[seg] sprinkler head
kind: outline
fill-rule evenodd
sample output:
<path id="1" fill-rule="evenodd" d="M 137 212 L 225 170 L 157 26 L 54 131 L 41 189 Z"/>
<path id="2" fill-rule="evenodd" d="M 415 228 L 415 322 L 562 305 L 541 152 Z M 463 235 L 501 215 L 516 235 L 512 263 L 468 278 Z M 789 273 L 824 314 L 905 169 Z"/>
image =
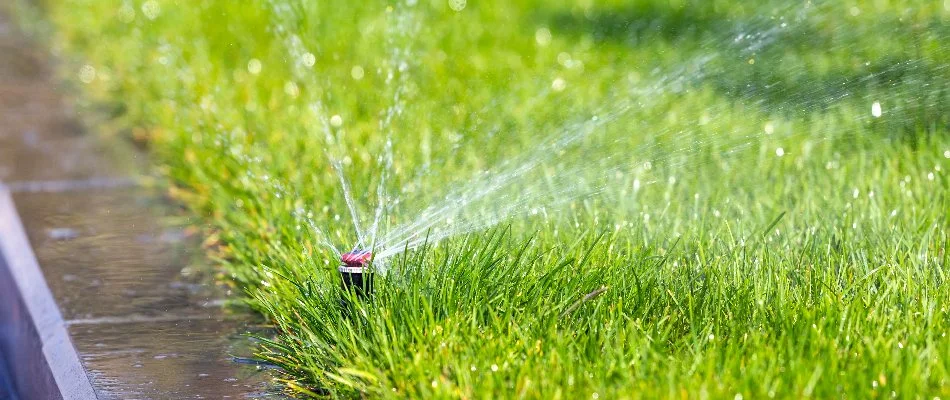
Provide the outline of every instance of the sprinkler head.
<path id="1" fill-rule="evenodd" d="M 342 288 L 346 291 L 354 290 L 358 297 L 362 298 L 372 294 L 373 284 L 373 274 L 370 265 L 373 255 L 371 251 L 357 249 L 341 255 L 341 264 L 338 269 L 341 275 L 342 281 Z"/>

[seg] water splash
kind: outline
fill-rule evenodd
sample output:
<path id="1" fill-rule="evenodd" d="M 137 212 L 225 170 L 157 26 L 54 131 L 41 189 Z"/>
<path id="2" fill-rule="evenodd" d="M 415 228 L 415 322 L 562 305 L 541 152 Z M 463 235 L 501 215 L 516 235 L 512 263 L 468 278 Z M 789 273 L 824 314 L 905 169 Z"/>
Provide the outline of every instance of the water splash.
<path id="1" fill-rule="evenodd" d="M 376 247 L 376 262 L 385 271 L 385 260 L 404 251 L 415 249 L 427 243 L 436 243 L 445 238 L 486 229 L 513 218 L 559 206 L 604 192 L 611 182 L 578 182 L 573 177 L 586 176 L 593 170 L 608 176 L 615 172 L 630 172 L 651 159 L 659 159 L 655 146 L 645 145 L 636 148 L 608 147 L 586 148 L 578 144 L 599 129 L 637 112 L 644 112 L 656 106 L 655 99 L 668 92 L 681 92 L 703 81 L 708 75 L 707 66 L 721 55 L 712 52 L 694 58 L 668 71 L 657 71 L 652 82 L 612 96 L 589 119 L 568 125 L 556 133 L 539 131 L 535 136 L 547 139 L 495 168 L 467 177 L 451 187 L 445 196 L 421 210 L 409 214 L 416 217 L 387 231 Z M 743 54 L 760 49 L 772 42 L 779 30 L 771 30 L 736 38 L 736 52 Z M 578 165 L 560 165 L 556 174 L 545 174 L 544 165 L 572 150 L 588 155 L 574 158 L 600 161 Z M 673 149 L 661 155 L 667 159 L 696 149 L 701 140 L 694 140 L 691 144 Z M 650 132 L 655 138 L 685 133 L 681 131 L 662 130 Z M 747 147 L 747 142 L 733 144 L 729 152 Z M 641 126 L 634 125 L 628 128 L 633 133 L 644 134 Z"/>
<path id="2" fill-rule="evenodd" d="M 350 213 L 357 237 L 356 247 L 374 249 L 377 265 L 385 272 L 387 259 L 404 251 L 453 236 L 482 230 L 526 214 L 543 213 L 568 203 L 602 193 L 611 185 L 610 176 L 644 172 L 650 169 L 652 161 L 680 167 L 700 168 L 702 163 L 689 157 L 705 145 L 720 145 L 722 154 L 738 153 L 751 147 L 754 141 L 765 136 L 790 138 L 798 132 L 777 132 L 772 123 L 763 123 L 765 129 L 729 135 L 727 139 L 692 128 L 678 129 L 651 126 L 645 117 L 655 113 L 665 94 L 686 93 L 705 84 L 726 85 L 737 100 L 769 108 L 770 112 L 797 115 L 833 106 L 860 95 L 871 96 L 848 88 L 862 87 L 892 73 L 929 67 L 919 60 L 902 61 L 862 76 L 845 78 L 837 88 L 806 89 L 797 94 L 802 100 L 795 104 L 765 105 L 768 96 L 776 91 L 774 84 L 759 85 L 735 84 L 723 78 L 729 70 L 742 63 L 754 64 L 771 47 L 798 33 L 792 29 L 821 13 L 813 8 L 788 8 L 783 10 L 790 18 L 772 18 L 736 26 L 732 32 L 720 37 L 708 39 L 702 47 L 712 50 L 672 68 L 654 71 L 644 84 L 606 96 L 601 106 L 576 122 L 566 124 L 556 132 L 538 131 L 532 136 L 541 138 L 536 145 L 494 167 L 460 179 L 418 209 L 392 214 L 395 225 L 387 226 L 395 199 L 387 190 L 393 163 L 393 123 L 404 111 L 412 51 L 410 45 L 419 25 L 410 9 L 400 6 L 392 16 L 387 43 L 389 51 L 385 82 L 392 95 L 389 105 L 379 118 L 379 131 L 386 136 L 384 151 L 376 160 L 379 172 L 371 221 L 366 227 L 343 169 L 343 164 L 327 151 Z M 591 145 L 588 141 L 605 129 L 619 129 L 628 134 L 652 138 L 651 142 L 633 147 L 614 142 Z M 286 36 L 286 46 L 305 60 L 308 53 L 298 37 L 278 28 Z M 882 103 L 877 99 L 866 99 L 872 110 L 855 119 L 868 121 L 881 117 Z M 323 122 L 327 144 L 336 141 L 324 117 L 328 114 L 318 103 L 312 110 Z M 339 255 L 324 232 L 311 223 L 319 242 Z M 544 102 L 555 87 L 548 86 L 530 100 Z M 895 114 L 914 106 L 888 103 L 887 112 Z M 671 149 L 658 146 L 660 137 L 677 139 Z M 588 160 L 568 165 L 560 161 L 566 153 L 573 154 L 572 160 Z M 605 179 L 582 181 L 576 178 L 598 175 Z M 709 109 L 713 114 L 703 124 L 717 121 L 716 110 Z M 774 149 L 776 156 L 787 155 L 784 147 Z M 948 65 L 928 66 L 939 72 Z M 396 217 L 413 216 L 400 222 Z M 830 139 L 832 134 L 817 139 Z M 779 60 L 763 60 L 777 64 Z"/>

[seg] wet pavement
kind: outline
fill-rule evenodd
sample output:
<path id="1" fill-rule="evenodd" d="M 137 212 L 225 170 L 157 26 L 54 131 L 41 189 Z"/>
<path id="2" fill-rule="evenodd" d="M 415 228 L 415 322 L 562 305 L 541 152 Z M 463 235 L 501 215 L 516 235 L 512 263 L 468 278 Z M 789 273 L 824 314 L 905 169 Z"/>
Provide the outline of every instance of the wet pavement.
<path id="1" fill-rule="evenodd" d="M 222 306 L 230 296 L 226 289 L 212 283 L 210 268 L 202 264 L 203 254 L 198 245 L 200 238 L 191 228 L 174 223 L 172 210 L 159 192 L 134 184 L 144 159 L 129 143 L 108 140 L 86 133 L 76 118 L 74 110 L 51 80 L 45 53 L 23 39 L 0 13 L 0 179 L 12 190 L 17 208 L 49 286 L 67 322 L 71 338 L 101 398 L 267 398 L 267 374 L 231 360 L 232 355 L 248 355 L 250 343 L 245 335 L 253 318 Z M 0 399 L 5 398 L 3 379 L 0 375 Z"/>

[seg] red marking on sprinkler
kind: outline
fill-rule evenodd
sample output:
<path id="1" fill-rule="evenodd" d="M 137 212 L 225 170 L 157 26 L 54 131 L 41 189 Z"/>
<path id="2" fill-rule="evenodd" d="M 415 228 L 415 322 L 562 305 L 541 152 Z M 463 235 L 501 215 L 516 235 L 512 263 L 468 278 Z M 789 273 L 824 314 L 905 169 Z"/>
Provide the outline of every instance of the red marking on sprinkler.
<path id="1" fill-rule="evenodd" d="M 341 262 L 348 267 L 355 268 L 362 268 L 366 267 L 368 263 L 372 260 L 373 255 L 371 251 L 365 250 L 353 250 L 353 251 L 346 253 L 341 256 Z"/>

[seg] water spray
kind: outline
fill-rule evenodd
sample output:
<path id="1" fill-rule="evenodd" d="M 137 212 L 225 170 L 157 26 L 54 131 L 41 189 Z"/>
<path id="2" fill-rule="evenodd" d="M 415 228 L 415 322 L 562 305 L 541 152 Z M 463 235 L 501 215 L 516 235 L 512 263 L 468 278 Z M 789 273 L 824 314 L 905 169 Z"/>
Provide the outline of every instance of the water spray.
<path id="1" fill-rule="evenodd" d="M 361 299 L 372 295 L 373 287 L 373 274 L 371 265 L 373 253 L 367 250 L 355 249 L 341 256 L 341 264 L 338 268 L 342 282 L 342 289 L 347 292 L 352 291 Z"/>

